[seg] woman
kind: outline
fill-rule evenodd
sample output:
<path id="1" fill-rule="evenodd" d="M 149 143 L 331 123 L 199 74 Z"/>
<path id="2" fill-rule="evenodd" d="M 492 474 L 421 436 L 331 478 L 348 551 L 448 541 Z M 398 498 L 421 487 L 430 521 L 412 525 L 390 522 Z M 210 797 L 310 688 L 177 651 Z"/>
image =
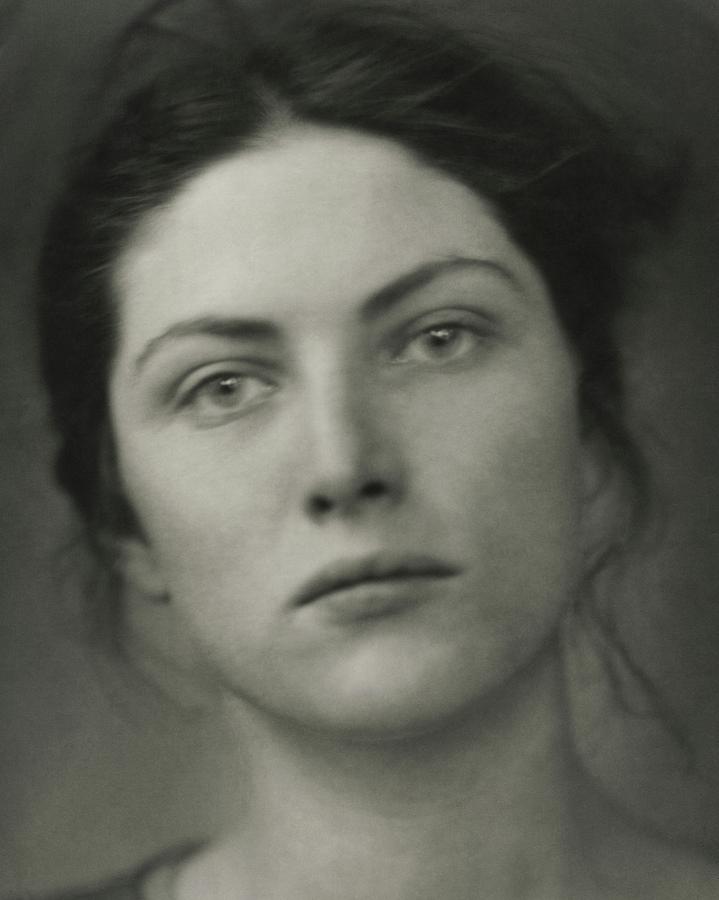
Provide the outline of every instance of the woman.
<path id="1" fill-rule="evenodd" d="M 44 371 L 61 440 L 58 477 L 75 500 L 101 561 L 191 641 L 198 674 L 220 694 L 248 767 L 234 830 L 83 897 L 130 898 L 393 898 L 665 898 L 716 896 L 717 872 L 696 856 L 655 839 L 608 802 L 583 770 L 572 748 L 562 666 L 564 623 L 584 606 L 642 501 L 641 467 L 622 420 L 622 391 L 613 327 L 632 254 L 646 230 L 662 221 L 670 204 L 670 184 L 623 137 L 556 83 L 496 45 L 468 42 L 414 14 L 364 7 L 280 21 L 240 59 L 231 33 L 224 48 L 170 67 L 132 97 L 79 167 L 52 217 L 43 260 L 41 319 Z"/>

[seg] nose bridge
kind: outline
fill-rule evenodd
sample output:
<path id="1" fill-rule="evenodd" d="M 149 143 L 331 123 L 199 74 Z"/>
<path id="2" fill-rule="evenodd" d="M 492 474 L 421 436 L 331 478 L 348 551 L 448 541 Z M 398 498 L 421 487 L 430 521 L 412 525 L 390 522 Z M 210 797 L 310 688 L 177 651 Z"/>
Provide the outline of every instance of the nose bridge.
<path id="1" fill-rule="evenodd" d="M 379 385 L 375 384 L 364 366 L 343 359 L 337 359 L 316 367 L 314 375 L 308 384 L 305 411 L 305 426 L 309 433 L 308 447 L 310 456 L 309 482 L 306 486 L 306 501 L 314 512 L 346 512 L 355 507 L 359 501 L 397 496 L 402 482 L 402 466 L 390 428 L 389 412 Z"/>
<path id="2" fill-rule="evenodd" d="M 311 431 L 311 444 L 318 470 L 328 474 L 333 471 L 350 473 L 361 467 L 377 438 L 374 432 L 379 423 L 374 421 L 378 413 L 367 374 L 360 367 L 341 360 L 325 361 L 308 387 L 307 409 L 307 424 Z"/>

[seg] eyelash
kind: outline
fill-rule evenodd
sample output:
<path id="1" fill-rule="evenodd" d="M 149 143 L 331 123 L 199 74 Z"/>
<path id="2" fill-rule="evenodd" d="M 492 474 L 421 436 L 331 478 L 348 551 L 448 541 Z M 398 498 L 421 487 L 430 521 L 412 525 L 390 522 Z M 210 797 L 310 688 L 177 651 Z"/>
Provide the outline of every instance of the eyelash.
<path id="1" fill-rule="evenodd" d="M 402 334 L 392 341 L 390 351 L 393 361 L 397 364 L 410 364 L 410 360 L 401 358 L 413 344 L 432 334 L 444 331 L 471 337 L 475 342 L 474 346 L 459 354 L 458 358 L 439 360 L 446 363 L 463 359 L 471 354 L 472 350 L 485 343 L 492 335 L 493 331 L 491 322 L 473 312 L 465 311 L 446 311 L 441 319 L 437 317 L 432 321 L 426 321 L 418 328 L 414 327 L 409 335 Z M 419 364 L 429 363 L 429 360 L 415 361 Z"/>
<path id="2" fill-rule="evenodd" d="M 187 412 L 199 403 L 204 391 L 208 390 L 215 385 L 219 386 L 224 382 L 234 382 L 238 385 L 254 383 L 264 385 L 266 391 L 260 390 L 260 397 L 273 392 L 276 387 L 274 380 L 266 374 L 240 367 L 232 367 L 217 368 L 187 387 L 179 387 L 174 405 L 176 410 Z M 242 404 L 246 409 L 228 408 L 224 416 L 219 407 L 214 413 L 208 413 L 205 418 L 209 419 L 213 416 L 218 419 L 226 419 L 236 417 L 254 406 L 254 398 L 250 398 L 246 403 Z M 202 412 L 198 411 L 198 417 L 202 419 Z"/>

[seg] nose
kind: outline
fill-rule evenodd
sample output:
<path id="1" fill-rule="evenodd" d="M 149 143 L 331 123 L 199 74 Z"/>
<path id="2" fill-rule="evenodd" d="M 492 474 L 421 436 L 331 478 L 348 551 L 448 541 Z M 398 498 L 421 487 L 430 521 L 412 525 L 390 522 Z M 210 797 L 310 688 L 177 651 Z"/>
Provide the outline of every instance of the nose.
<path id="1" fill-rule="evenodd" d="M 362 515 L 376 508 L 391 506 L 400 500 L 405 491 L 405 469 L 396 431 L 392 426 L 390 412 L 380 396 L 370 396 L 371 392 L 358 386 L 342 387 L 335 382 L 330 389 L 319 393 L 310 401 L 305 424 L 311 434 L 309 475 L 305 486 L 303 502 L 305 514 L 316 523 Z"/>

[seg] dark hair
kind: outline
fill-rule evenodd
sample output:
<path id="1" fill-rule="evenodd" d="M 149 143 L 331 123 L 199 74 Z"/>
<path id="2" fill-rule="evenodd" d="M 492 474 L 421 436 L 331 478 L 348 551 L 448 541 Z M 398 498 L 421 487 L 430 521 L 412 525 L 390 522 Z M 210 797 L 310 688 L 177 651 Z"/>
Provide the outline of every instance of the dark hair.
<path id="1" fill-rule="evenodd" d="M 622 306 L 630 261 L 646 228 L 662 221 L 671 205 L 673 180 L 654 161 L 654 152 L 578 100 L 557 79 L 524 61 L 497 41 L 459 35 L 435 21 L 395 8 L 368 6 L 284 17 L 249 47 L 246 34 L 173 64 L 131 95 L 98 141 L 82 156 L 52 216 L 40 264 L 40 312 L 43 370 L 61 443 L 56 474 L 82 514 L 91 538 L 130 531 L 138 525 L 118 486 L 108 414 L 107 381 L 116 341 L 116 315 L 110 283 L 113 264 L 142 215 L 166 201 L 185 180 L 203 167 L 266 136 L 285 119 L 352 128 L 393 139 L 490 200 L 513 239 L 533 260 L 547 280 L 560 321 L 581 363 L 580 406 L 584 429 L 603 438 L 640 497 L 643 468 L 624 421 L 621 373 L 613 328 Z"/>

